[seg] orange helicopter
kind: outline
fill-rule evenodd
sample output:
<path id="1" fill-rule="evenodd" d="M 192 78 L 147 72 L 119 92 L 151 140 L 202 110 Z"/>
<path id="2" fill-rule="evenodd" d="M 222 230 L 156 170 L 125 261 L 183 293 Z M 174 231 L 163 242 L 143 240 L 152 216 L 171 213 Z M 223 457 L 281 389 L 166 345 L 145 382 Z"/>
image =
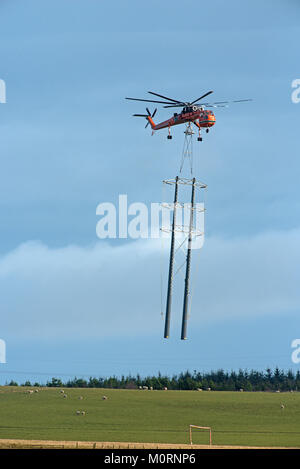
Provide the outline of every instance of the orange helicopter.
<path id="1" fill-rule="evenodd" d="M 163 108 L 181 107 L 184 109 L 179 113 L 174 113 L 172 117 L 167 120 L 157 124 L 154 123 L 153 118 L 156 113 L 157 107 L 152 114 L 151 114 L 148 108 L 146 108 L 147 114 L 135 114 L 132 116 L 146 118 L 147 122 L 145 129 L 150 123 L 152 130 L 152 136 L 155 131 L 161 129 L 168 128 L 168 139 L 172 139 L 171 131 L 171 127 L 180 124 L 192 122 L 197 126 L 199 134 L 197 140 L 202 142 L 201 132 L 201 128 L 205 128 L 207 133 L 209 132 L 209 128 L 215 124 L 216 120 L 215 116 L 213 112 L 204 108 L 226 107 L 231 102 L 235 103 L 240 102 L 252 101 L 252 99 L 245 99 L 230 101 L 222 101 L 210 103 L 199 103 L 202 99 L 214 92 L 212 91 L 208 92 L 191 102 L 184 102 L 169 98 L 151 91 L 148 91 L 150 94 L 164 99 L 165 101 L 152 100 L 148 99 L 142 99 L 126 97 L 127 100 L 141 101 L 146 102 L 164 104 Z"/>

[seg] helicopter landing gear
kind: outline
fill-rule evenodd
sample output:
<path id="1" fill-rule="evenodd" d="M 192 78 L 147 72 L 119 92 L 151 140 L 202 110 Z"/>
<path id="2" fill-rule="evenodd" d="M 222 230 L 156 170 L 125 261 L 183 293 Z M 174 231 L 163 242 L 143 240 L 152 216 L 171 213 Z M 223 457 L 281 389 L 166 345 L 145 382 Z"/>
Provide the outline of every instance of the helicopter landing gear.
<path id="1" fill-rule="evenodd" d="M 170 126 L 168 129 L 168 134 L 167 139 L 172 139 L 172 136 L 170 132 Z"/>
<path id="2" fill-rule="evenodd" d="M 198 141 L 202 141 L 203 140 L 202 137 L 199 136 L 197 139 Z"/>
<path id="3" fill-rule="evenodd" d="M 206 132 L 207 133 L 209 133 L 209 129 L 207 127 Z"/>

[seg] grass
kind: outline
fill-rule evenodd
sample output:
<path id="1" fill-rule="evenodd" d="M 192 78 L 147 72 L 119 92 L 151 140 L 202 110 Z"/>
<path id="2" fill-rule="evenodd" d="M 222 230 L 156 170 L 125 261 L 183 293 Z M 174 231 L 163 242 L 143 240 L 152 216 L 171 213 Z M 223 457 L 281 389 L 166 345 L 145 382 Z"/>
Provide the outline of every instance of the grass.
<path id="1" fill-rule="evenodd" d="M 92 441 L 113 441 L 167 443 L 189 443 L 188 429 L 190 424 L 212 427 L 214 445 L 272 446 L 292 446 L 300 447 L 300 393 L 260 393 L 176 391 L 157 391 L 94 389 L 64 389 L 68 397 L 64 399 L 58 388 L 41 388 L 38 393 L 28 394 L 25 387 L 0 387 L 0 438 L 19 439 L 67 440 Z M 195 430 L 193 436 L 193 444 L 208 444 L 208 433 Z M 84 410 L 86 415 L 76 415 L 76 410 Z M 104 393 L 109 399 L 102 400 Z M 282 402 L 286 408 L 281 409 Z M 84 396 L 81 401 L 78 396 Z"/>

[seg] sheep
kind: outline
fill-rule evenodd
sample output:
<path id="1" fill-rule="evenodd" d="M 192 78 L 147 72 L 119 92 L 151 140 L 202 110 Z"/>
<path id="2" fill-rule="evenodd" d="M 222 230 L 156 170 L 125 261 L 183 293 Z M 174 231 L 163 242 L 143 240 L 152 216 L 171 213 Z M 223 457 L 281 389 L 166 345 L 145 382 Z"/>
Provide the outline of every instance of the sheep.
<path id="1" fill-rule="evenodd" d="M 107 396 L 102 396 L 102 400 L 107 400 L 108 399 Z"/>
<path id="2" fill-rule="evenodd" d="M 60 393 L 64 393 L 64 390 L 62 389 L 61 388 Z"/>
<path id="3" fill-rule="evenodd" d="M 197 388 L 197 392 L 198 391 L 202 392 L 202 389 L 201 388 Z"/>
<path id="4" fill-rule="evenodd" d="M 67 398 L 67 394 L 65 394 L 64 393 L 63 398 Z"/>
<path id="5" fill-rule="evenodd" d="M 78 410 L 76 411 L 76 415 L 80 415 L 81 412 Z"/>
<path id="6" fill-rule="evenodd" d="M 283 405 L 282 403 L 280 407 L 282 408 L 280 409 L 282 409 L 286 408 L 285 407 L 284 403 Z"/>
<path id="7" fill-rule="evenodd" d="M 81 415 L 85 415 L 85 411 L 81 411 Z"/>
<path id="8" fill-rule="evenodd" d="M 78 398 L 79 400 L 83 400 L 83 396 L 79 396 Z"/>
<path id="9" fill-rule="evenodd" d="M 169 389 L 166 387 L 164 387 L 164 391 L 167 391 Z"/>

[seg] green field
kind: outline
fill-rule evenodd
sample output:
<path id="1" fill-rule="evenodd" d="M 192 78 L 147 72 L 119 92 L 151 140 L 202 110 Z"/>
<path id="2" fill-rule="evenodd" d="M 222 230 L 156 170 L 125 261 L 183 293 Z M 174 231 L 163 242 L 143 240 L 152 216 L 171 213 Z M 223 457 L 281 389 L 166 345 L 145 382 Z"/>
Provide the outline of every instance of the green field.
<path id="1" fill-rule="evenodd" d="M 277 446 L 300 446 L 300 393 L 271 393 L 172 391 L 119 390 L 107 389 L 65 389 L 66 399 L 58 388 L 39 388 L 39 392 L 29 394 L 25 387 L 0 387 L 0 439 L 24 439 L 139 442 L 168 443 L 189 443 L 189 424 L 212 427 L 214 445 Z M 208 444 L 208 436 L 207 432 L 195 431 L 193 437 L 193 444 Z M 86 415 L 76 415 L 76 410 L 85 411 Z M 102 400 L 103 395 L 107 396 L 108 400 Z"/>

